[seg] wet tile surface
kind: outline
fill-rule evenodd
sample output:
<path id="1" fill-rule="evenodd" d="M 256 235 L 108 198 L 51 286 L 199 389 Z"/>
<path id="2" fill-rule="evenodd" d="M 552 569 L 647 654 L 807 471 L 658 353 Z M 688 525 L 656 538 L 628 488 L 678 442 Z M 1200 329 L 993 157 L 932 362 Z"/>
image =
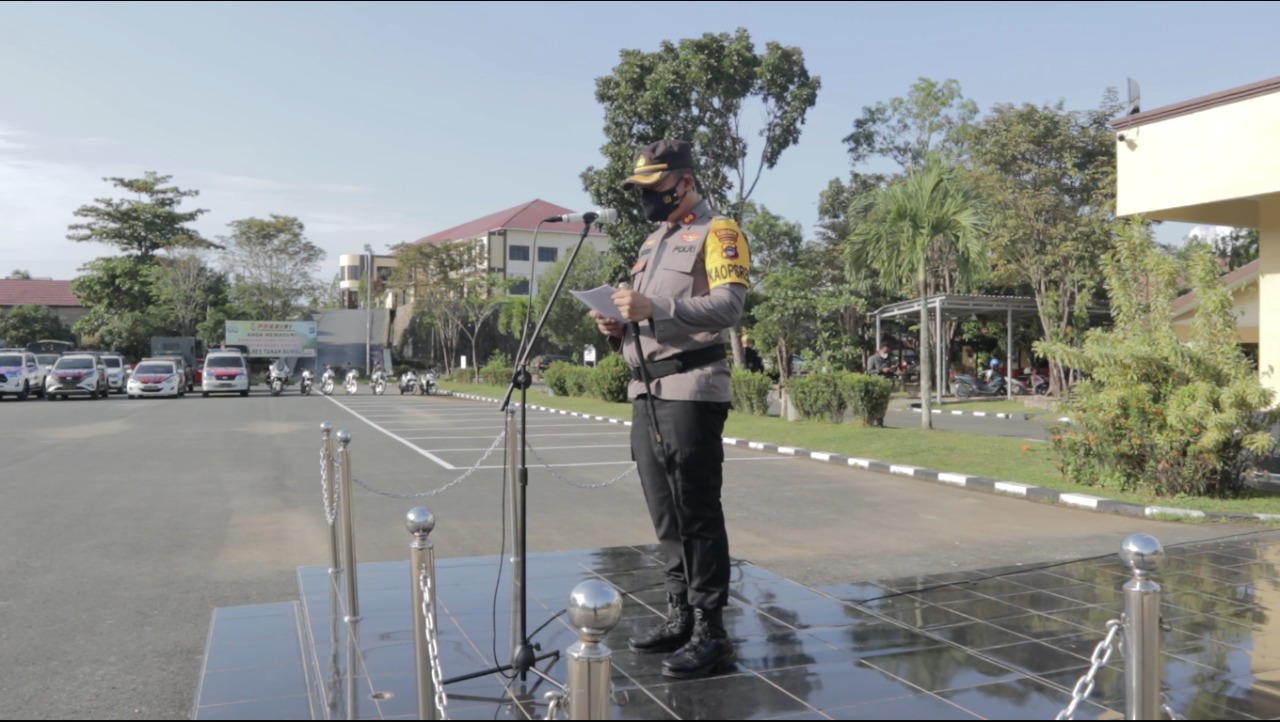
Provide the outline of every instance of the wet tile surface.
<path id="1" fill-rule="evenodd" d="M 736 562 L 725 622 L 739 655 L 732 669 L 711 679 L 679 681 L 661 675 L 662 655 L 638 655 L 627 648 L 627 637 L 659 620 L 666 607 L 659 551 L 649 546 L 540 553 L 529 556 L 527 629 L 543 653 L 565 649 L 578 639 L 562 613 L 573 585 L 592 578 L 609 582 L 625 594 L 621 622 L 603 640 L 613 651 L 611 719 L 1050 719 L 1063 709 L 1105 630 L 1105 623 L 1119 616 L 1127 573 L 1116 557 L 857 582 L 810 589 L 745 562 Z M 297 718 L 313 714 L 326 719 L 415 719 L 417 706 L 407 562 L 363 564 L 359 570 L 361 620 L 348 626 L 339 580 L 320 567 L 298 570 L 300 603 L 216 610 L 194 716 L 202 719 Z M 1165 549 L 1168 557 L 1156 579 L 1165 589 L 1160 612 L 1173 629 L 1162 635 L 1162 681 L 1169 703 L 1189 719 L 1264 719 L 1280 717 L 1280 532 Z M 530 719 L 545 717 L 549 682 L 532 673 L 522 682 L 487 670 L 509 660 L 514 606 L 510 565 L 496 557 L 437 560 L 439 644 L 445 678 L 479 673 L 472 679 L 445 684 L 453 719 Z M 1095 692 L 1077 711 L 1076 719 L 1120 718 L 1123 710 L 1123 671 L 1118 653 L 1098 674 Z M 553 679 L 566 679 L 565 659 L 553 656 L 538 665 Z M 495 606 L 494 586 L 503 567 Z"/>

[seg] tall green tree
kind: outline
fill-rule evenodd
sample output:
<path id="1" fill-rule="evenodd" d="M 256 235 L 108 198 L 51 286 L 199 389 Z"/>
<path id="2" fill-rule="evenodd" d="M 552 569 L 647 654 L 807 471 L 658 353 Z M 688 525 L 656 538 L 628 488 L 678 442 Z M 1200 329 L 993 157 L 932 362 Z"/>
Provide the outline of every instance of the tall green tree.
<path id="1" fill-rule="evenodd" d="M 996 280 L 1011 285 L 1028 283 L 1036 299 L 1044 339 L 1068 342 L 1088 325 L 1087 309 L 1099 288 L 1100 260 L 1113 245 L 1114 231 L 1116 141 L 1108 123 L 1121 112 L 1114 90 L 1109 90 L 1097 110 L 1067 111 L 1062 103 L 1039 105 L 997 105 L 974 129 L 970 153 L 988 209 L 989 233 Z M 1064 371 L 1055 365 L 1051 378 L 1054 392 L 1065 388 Z"/>
<path id="2" fill-rule="evenodd" d="M 582 173 L 583 186 L 597 204 L 619 210 L 619 220 L 608 229 L 618 258 L 631 260 L 654 225 L 643 217 L 635 197 L 619 187 L 632 170 L 637 149 L 663 138 L 685 139 L 694 143 L 700 192 L 712 206 L 740 221 L 745 203 L 750 199 L 764 171 L 775 167 L 785 150 L 797 143 L 808 111 L 816 104 L 821 78 L 809 74 L 801 48 L 770 42 L 759 53 L 747 30 L 739 28 L 733 33 L 705 34 L 700 37 L 663 42 L 657 51 L 624 50 L 612 74 L 596 80 L 596 98 L 605 108 L 603 156 L 608 160 L 604 168 L 589 167 Z M 744 363 L 740 335 L 737 328 L 730 329 L 736 367 Z M 752 149 L 753 122 L 758 119 L 758 149 Z"/>
<path id="3" fill-rule="evenodd" d="M 920 299 L 927 298 L 927 269 L 931 255 L 943 252 L 951 254 L 963 285 L 971 285 L 985 277 L 988 262 L 984 223 L 975 191 L 960 172 L 937 155 L 929 154 L 923 165 L 875 196 L 865 219 L 854 227 L 850 236 L 846 259 L 850 274 L 855 277 L 873 267 L 884 282 L 914 288 Z M 920 314 L 920 339 L 922 428 L 932 428 L 930 411 L 931 365 L 928 305 L 922 302 Z"/>
<path id="4" fill-rule="evenodd" d="M 979 106 L 974 101 L 964 98 L 958 81 L 951 79 L 940 82 L 922 76 L 911 87 L 906 95 L 865 107 L 861 116 L 854 121 L 854 130 L 844 139 L 851 162 L 856 168 L 878 157 L 888 159 L 905 171 L 922 167 L 928 154 L 935 153 L 948 163 L 957 164 L 963 160 Z"/>
<path id="5" fill-rule="evenodd" d="M 765 206 L 749 201 L 744 205 L 741 229 L 749 240 L 751 254 L 753 287 L 758 287 L 761 281 L 783 266 L 796 263 L 800 255 L 804 240 L 800 224 L 773 213 Z"/>
<path id="6" fill-rule="evenodd" d="M 32 277 L 30 270 L 20 269 L 15 269 L 9 274 L 8 279 L 15 280 L 30 280 Z"/>
<path id="7" fill-rule="evenodd" d="M 116 246 L 122 253 L 148 259 L 163 250 L 183 248 L 207 248 L 213 245 L 201 237 L 199 233 L 188 226 L 208 211 L 204 209 L 185 211 L 178 209 L 184 200 L 198 195 L 198 191 L 181 189 L 169 183 L 173 177 L 147 172 L 142 179 L 103 178 L 116 187 L 133 194 L 133 198 L 122 199 L 98 198 L 92 204 L 81 206 L 73 215 L 86 220 L 69 225 L 68 240 L 80 242 L 96 242 Z"/>
<path id="8" fill-rule="evenodd" d="M 195 251 L 180 251 L 158 258 L 156 264 L 150 268 L 152 290 L 158 306 L 171 318 L 174 331 L 181 336 L 196 336 L 198 325 L 210 316 L 212 308 L 223 306 L 227 301 L 227 285 L 225 275 L 210 267 L 200 253 Z"/>
<path id="9" fill-rule="evenodd" d="M 326 252 L 305 238 L 305 226 L 295 217 L 272 214 L 268 219 L 248 218 L 230 222 L 231 234 L 220 239 L 223 244 L 222 259 L 225 270 L 232 283 L 230 295 L 234 303 L 254 320 L 290 320 L 306 309 L 305 305 L 318 291 L 317 271 Z"/>
<path id="10" fill-rule="evenodd" d="M 806 114 L 816 101 L 821 79 L 808 73 L 801 49 L 771 42 L 759 53 L 745 28 L 732 33 L 708 34 L 676 42 L 663 41 L 657 51 L 624 50 L 612 74 L 596 79 L 596 100 L 604 106 L 606 143 L 601 149 L 608 163 L 602 168 L 590 167 L 581 174 L 585 189 L 597 204 L 618 209 L 620 219 L 609 228 L 618 257 L 631 259 L 654 225 L 644 218 L 634 197 L 618 187 L 633 169 L 636 150 L 663 138 L 685 139 L 694 143 L 701 193 L 714 206 L 739 218 L 743 204 L 749 199 L 764 170 L 774 168 L 785 150 L 798 142 Z M 764 117 L 754 158 L 746 124 L 757 115 Z"/>
<path id="11" fill-rule="evenodd" d="M 586 307 L 567 292 L 574 290 L 587 290 L 617 280 L 617 261 L 610 252 L 598 252 L 588 244 L 584 244 L 569 271 L 563 288 L 548 316 L 538 344 L 533 349 L 534 354 L 557 352 L 572 355 L 590 344 L 600 347 L 604 342 L 594 322 L 588 317 Z M 551 295 L 569 259 L 569 255 L 565 254 L 540 274 L 528 319 L 528 334 L 532 332 L 550 300 Z M 525 335 L 525 302 L 516 296 L 507 317 L 504 329 L 518 339 Z"/>
<path id="12" fill-rule="evenodd" d="M 49 307 L 34 304 L 17 306 L 7 310 L 0 309 L 0 344 L 15 347 L 21 347 L 38 340 L 75 340 L 70 328 L 60 319 L 55 311 Z"/>

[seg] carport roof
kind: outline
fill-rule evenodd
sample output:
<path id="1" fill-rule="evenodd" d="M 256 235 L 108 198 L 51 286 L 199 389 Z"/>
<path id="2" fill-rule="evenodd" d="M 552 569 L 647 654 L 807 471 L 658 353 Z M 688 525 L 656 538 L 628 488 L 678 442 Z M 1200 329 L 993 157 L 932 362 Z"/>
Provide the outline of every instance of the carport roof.
<path id="1" fill-rule="evenodd" d="M 1037 317 L 1038 309 L 1034 298 L 990 295 L 945 294 L 928 297 L 927 302 L 930 309 L 941 314 L 943 319 L 964 319 L 972 316 L 1005 319 L 1011 311 L 1014 318 Z M 916 298 L 884 306 L 869 314 L 879 319 L 890 318 L 919 313 L 921 308 L 921 299 Z M 1110 316 L 1108 308 L 1089 308 L 1091 316 Z"/>

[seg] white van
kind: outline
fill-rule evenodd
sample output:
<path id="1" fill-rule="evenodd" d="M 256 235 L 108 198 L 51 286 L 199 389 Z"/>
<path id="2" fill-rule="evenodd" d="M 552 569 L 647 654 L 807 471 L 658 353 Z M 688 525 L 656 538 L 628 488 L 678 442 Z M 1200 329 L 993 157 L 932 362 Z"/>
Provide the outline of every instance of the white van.
<path id="1" fill-rule="evenodd" d="M 237 392 L 242 396 L 249 396 L 249 373 L 248 364 L 245 357 L 237 352 L 209 352 L 205 357 L 202 379 L 202 397 L 207 397 L 212 393 L 232 393 Z"/>

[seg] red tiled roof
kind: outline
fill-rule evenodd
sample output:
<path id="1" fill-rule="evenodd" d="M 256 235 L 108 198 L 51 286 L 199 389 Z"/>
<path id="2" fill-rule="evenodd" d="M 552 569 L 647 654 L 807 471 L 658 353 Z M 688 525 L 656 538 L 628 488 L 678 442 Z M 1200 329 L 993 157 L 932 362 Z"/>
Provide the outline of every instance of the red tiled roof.
<path id="1" fill-rule="evenodd" d="M 497 212 L 461 225 L 420 238 L 415 243 L 431 243 L 436 244 L 448 241 L 472 238 L 493 231 L 504 229 L 533 230 L 539 222 L 548 217 L 570 213 L 575 211 L 538 199 L 527 203 Z M 542 230 L 564 232 L 581 233 L 582 223 L 547 223 L 542 226 Z M 593 226 L 591 235 L 606 235 Z"/>
<path id="2" fill-rule="evenodd" d="M 1257 279 L 1260 273 L 1260 259 L 1257 259 L 1223 275 L 1220 279 L 1229 292 L 1233 292 L 1238 288 Z M 1196 305 L 1198 300 L 1196 292 L 1190 292 L 1174 300 L 1172 304 L 1173 311 L 1181 313 Z"/>
<path id="3" fill-rule="evenodd" d="M 6 307 L 24 305 L 36 305 L 52 307 L 81 307 L 82 303 L 71 290 L 71 281 L 43 280 L 0 279 L 0 307 Z"/>

